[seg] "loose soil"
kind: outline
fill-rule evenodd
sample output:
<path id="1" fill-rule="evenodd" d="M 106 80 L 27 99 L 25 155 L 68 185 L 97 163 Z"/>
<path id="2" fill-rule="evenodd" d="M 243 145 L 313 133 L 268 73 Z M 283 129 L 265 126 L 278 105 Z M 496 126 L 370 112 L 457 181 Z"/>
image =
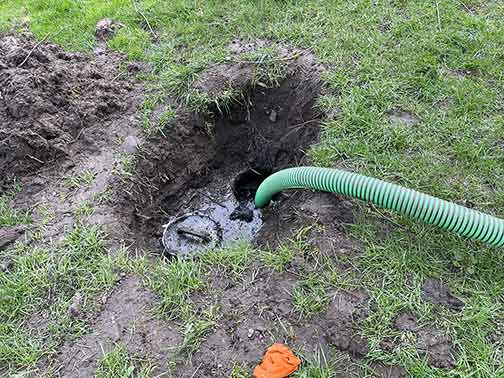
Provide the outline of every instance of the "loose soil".
<path id="1" fill-rule="evenodd" d="M 252 63 L 234 63 L 212 66 L 195 81 L 194 89 L 217 98 L 226 90 L 232 89 L 242 94 L 226 107 L 211 106 L 204 114 L 194 113 L 179 105 L 176 118 L 161 135 L 146 137 L 140 132 L 137 110 L 143 96 L 143 88 L 128 71 L 120 72 L 117 67 L 123 58 L 102 48 L 92 57 L 62 51 L 59 47 L 49 43 L 36 44 L 28 35 L 0 34 L 0 186 L 4 190 L 11 187 L 14 179 L 23 187 L 11 202 L 12 207 L 34 210 L 34 224 L 43 224 L 41 236 L 34 244 L 58 239 L 78 221 L 74 211 L 84 203 L 92 204 L 93 212 L 85 221 L 103 225 L 108 234 L 111 254 L 123 243 L 160 255 L 165 252 L 160 244 L 164 224 L 187 213 L 204 212 L 220 206 L 225 209 L 218 221 L 223 229 L 238 229 L 249 221 L 255 189 L 267 175 L 285 167 L 310 163 L 305 153 L 317 140 L 323 115 L 314 110 L 314 103 L 321 90 L 320 75 L 323 69 L 308 51 L 280 48 L 281 58 L 288 62 L 285 77 L 277 86 L 254 86 L 257 70 Z M 317 273 L 318 260 L 308 253 L 296 257 L 281 275 L 256 263 L 244 273 L 245 281 L 237 281 L 225 271 L 215 271 L 207 277 L 209 293 L 198 293 L 191 298 L 201 312 L 211 303 L 219 305 L 221 317 L 191 359 L 180 361 L 172 354 L 182 341 L 179 324 L 161 320 L 151 314 L 158 299 L 134 276 L 123 277 L 101 306 L 101 311 L 89 317 L 90 332 L 79 339 L 66 341 L 55 356 L 44 362 L 42 369 L 53 369 L 62 377 L 92 377 L 103 352 L 111 349 L 116 342 L 124 343 L 131 354 L 153 361 L 159 374 L 171 370 L 175 377 L 227 377 L 236 362 L 252 369 L 272 342 L 286 342 L 296 350 L 311 352 L 322 349 L 330 356 L 342 356 L 341 376 L 364 376 L 363 372 L 351 367 L 349 361 L 365 358 L 371 345 L 359 332 L 360 325 L 372 311 L 373 306 L 366 292 L 332 289 L 327 309 L 311 318 L 302 318 L 293 310 L 291 293 L 302 277 L 309 273 Z M 343 272 L 354 270 L 349 259 L 359 253 L 359 246 L 345 234 L 345 225 L 354 222 L 354 210 L 351 203 L 331 194 L 300 192 L 290 192 L 276 197 L 271 206 L 258 214 L 263 225 L 241 235 L 262 248 L 275 248 L 301 228 L 308 228 L 307 239 L 311 249 L 334 260 L 335 266 Z M 443 358 L 451 349 L 451 342 L 438 330 L 418 331 L 418 349 L 424 352 L 433 366 L 449 368 L 454 365 Z M 31 227 L 1 229 L 0 248 L 8 248 Z M 398 367 L 375 364 L 371 367 L 380 377 L 405 377 L 404 370 Z M 235 54 L 252 50 L 265 44 L 234 41 L 231 51 Z M 120 173 L 124 157 L 133 157 L 132 175 Z M 85 172 L 92 172 L 93 182 L 70 183 Z M 144 66 L 134 65 L 132 71 Z"/>

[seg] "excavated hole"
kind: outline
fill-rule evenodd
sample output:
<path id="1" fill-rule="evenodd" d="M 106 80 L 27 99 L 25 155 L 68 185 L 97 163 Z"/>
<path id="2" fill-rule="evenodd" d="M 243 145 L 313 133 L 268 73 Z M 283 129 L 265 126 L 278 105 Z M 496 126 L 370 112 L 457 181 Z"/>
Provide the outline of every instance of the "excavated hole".
<path id="1" fill-rule="evenodd" d="M 233 181 L 232 186 L 233 193 L 236 199 L 240 202 L 252 201 L 260 184 L 272 173 L 271 170 L 265 170 L 258 167 L 253 167 L 245 170 L 241 172 L 235 177 Z"/>
<path id="2" fill-rule="evenodd" d="M 258 186 L 269 174 L 284 168 L 301 164 L 305 158 L 305 150 L 317 140 L 319 132 L 319 115 L 314 112 L 313 105 L 319 90 L 319 81 L 298 73 L 285 80 L 278 88 L 271 89 L 257 88 L 246 96 L 246 100 L 233 106 L 225 113 L 214 112 L 214 118 L 209 120 L 194 114 L 188 116 L 176 125 L 176 131 L 166 139 L 157 139 L 149 141 L 144 149 L 143 159 L 138 162 L 135 182 L 128 189 L 128 204 L 135 203 L 136 211 L 132 228 L 139 234 L 147 235 L 149 240 L 163 240 L 166 255 L 192 256 L 199 243 L 200 247 L 220 245 L 239 240 L 252 240 L 264 224 L 268 225 L 268 216 L 254 208 L 253 198 Z M 210 223 L 217 225 L 215 231 L 208 232 Z M 207 133 L 209 121 L 213 124 L 211 133 Z"/>

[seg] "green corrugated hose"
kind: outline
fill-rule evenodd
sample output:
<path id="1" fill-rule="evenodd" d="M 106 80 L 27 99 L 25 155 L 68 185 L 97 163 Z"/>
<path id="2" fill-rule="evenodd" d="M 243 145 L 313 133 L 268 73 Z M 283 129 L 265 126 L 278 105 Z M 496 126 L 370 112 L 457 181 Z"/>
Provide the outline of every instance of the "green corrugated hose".
<path id="1" fill-rule="evenodd" d="M 420 220 L 428 224 L 432 224 L 466 237 L 482 241 L 491 245 L 501 247 L 504 243 L 504 221 L 491 215 L 486 214 L 391 183 L 354 173 L 333 169 L 313 167 L 300 167 L 282 170 L 266 178 L 261 184 L 256 192 L 255 201 L 256 207 L 261 208 L 267 205 L 275 194 L 286 189 L 302 188 L 320 190 L 347 196 L 370 202 L 382 208 L 394 210 L 409 217 Z"/>

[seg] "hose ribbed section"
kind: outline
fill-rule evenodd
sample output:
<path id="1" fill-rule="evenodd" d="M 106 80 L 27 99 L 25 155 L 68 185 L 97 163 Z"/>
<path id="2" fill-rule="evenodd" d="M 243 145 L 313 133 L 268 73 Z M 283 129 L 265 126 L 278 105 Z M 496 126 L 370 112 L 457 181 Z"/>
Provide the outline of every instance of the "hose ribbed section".
<path id="1" fill-rule="evenodd" d="M 504 220 L 425 194 L 377 179 L 354 173 L 333 169 L 313 167 L 299 167 L 282 170 L 270 176 L 263 181 L 256 192 L 255 203 L 258 208 L 266 206 L 274 195 L 282 190 L 299 188 L 312 189 L 335 193 L 369 202 L 379 207 L 396 211 L 411 218 L 420 220 L 428 224 L 433 224 L 445 230 L 451 231 L 463 236 L 484 242 L 491 245 L 499 247 L 504 246 Z"/>

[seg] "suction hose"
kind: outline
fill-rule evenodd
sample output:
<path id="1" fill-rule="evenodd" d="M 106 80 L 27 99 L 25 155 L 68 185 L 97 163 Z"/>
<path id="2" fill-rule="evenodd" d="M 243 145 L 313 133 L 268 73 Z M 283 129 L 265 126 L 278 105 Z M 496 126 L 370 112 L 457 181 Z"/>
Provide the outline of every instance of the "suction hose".
<path id="1" fill-rule="evenodd" d="M 299 167 L 282 170 L 266 178 L 261 184 L 256 192 L 255 201 L 256 207 L 261 208 L 267 205 L 275 194 L 283 190 L 299 188 L 321 190 L 327 192 L 331 192 L 370 202 L 379 207 L 394 210 L 409 217 L 420 220 L 428 224 L 432 224 L 466 237 L 481 241 L 494 246 L 501 247 L 504 243 L 504 220 L 468 208 L 381 180 L 357 174 L 335 169 L 312 167 Z"/>

